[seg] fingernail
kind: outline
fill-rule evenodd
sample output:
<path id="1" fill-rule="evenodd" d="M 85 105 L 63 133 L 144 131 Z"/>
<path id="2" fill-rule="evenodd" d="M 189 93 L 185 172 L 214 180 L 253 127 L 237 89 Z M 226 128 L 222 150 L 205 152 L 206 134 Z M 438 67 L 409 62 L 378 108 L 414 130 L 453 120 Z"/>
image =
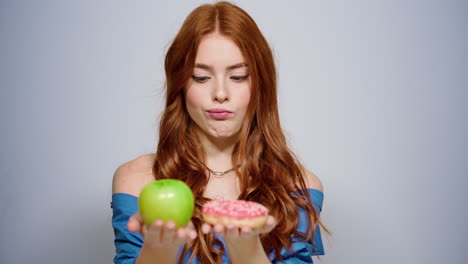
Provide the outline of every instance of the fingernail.
<path id="1" fill-rule="evenodd" d="M 175 227 L 175 222 L 171 221 L 170 220 L 167 224 L 167 226 L 170 230 L 171 229 Z"/>
<path id="2" fill-rule="evenodd" d="M 177 232 L 177 234 L 179 238 L 184 237 L 185 233 L 185 230 L 183 229 L 179 229 Z"/>

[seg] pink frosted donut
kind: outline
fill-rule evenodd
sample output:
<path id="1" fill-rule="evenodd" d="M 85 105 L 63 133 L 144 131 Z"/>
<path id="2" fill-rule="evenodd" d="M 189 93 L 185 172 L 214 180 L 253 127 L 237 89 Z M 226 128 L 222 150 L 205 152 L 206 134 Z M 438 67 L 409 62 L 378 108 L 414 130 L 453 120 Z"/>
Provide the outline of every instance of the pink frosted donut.
<path id="1" fill-rule="evenodd" d="M 268 214 L 268 209 L 262 205 L 253 201 L 237 200 L 213 200 L 204 204 L 202 208 L 202 213 L 204 221 L 213 225 L 218 224 L 226 225 L 229 223 L 233 223 L 236 227 L 245 226 L 253 228 L 259 227 L 265 224 Z"/>

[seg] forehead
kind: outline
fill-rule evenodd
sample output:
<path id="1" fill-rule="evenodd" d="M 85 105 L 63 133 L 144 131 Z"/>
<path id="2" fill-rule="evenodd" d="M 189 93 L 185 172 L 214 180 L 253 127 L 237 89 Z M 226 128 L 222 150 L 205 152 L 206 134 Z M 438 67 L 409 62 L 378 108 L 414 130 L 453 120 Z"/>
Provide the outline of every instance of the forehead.
<path id="1" fill-rule="evenodd" d="M 210 69 L 214 68 L 225 69 L 233 69 L 238 68 L 247 67 L 247 65 L 241 51 L 237 45 L 230 39 L 220 35 L 216 34 L 211 34 L 213 35 L 208 35 L 203 38 L 200 43 L 197 52 L 195 63 L 195 68 Z"/>

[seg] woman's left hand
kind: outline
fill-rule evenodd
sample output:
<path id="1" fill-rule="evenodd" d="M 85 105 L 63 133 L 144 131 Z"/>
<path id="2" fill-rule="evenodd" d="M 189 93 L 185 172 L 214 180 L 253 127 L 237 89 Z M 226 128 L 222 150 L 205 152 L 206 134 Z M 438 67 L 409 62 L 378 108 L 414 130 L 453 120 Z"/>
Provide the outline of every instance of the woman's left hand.
<path id="1" fill-rule="evenodd" d="M 247 227 L 249 226 L 236 227 L 233 223 L 229 223 L 225 225 L 217 224 L 213 226 L 205 222 L 202 226 L 202 231 L 205 235 L 206 233 L 213 232 L 220 236 L 224 237 L 224 239 L 230 241 L 250 239 L 263 233 L 268 233 L 273 230 L 277 223 L 273 216 L 269 215 L 264 225 L 260 227 L 255 228 Z"/>

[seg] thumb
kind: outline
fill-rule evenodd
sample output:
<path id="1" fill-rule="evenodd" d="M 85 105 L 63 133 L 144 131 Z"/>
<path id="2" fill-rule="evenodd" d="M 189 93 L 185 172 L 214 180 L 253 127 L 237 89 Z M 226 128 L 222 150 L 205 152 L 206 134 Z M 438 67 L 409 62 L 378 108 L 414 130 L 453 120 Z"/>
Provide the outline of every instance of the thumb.
<path id="1" fill-rule="evenodd" d="M 128 230 L 132 232 L 141 232 L 142 230 L 143 220 L 138 211 L 137 213 L 133 214 L 129 219 L 127 225 Z"/>

